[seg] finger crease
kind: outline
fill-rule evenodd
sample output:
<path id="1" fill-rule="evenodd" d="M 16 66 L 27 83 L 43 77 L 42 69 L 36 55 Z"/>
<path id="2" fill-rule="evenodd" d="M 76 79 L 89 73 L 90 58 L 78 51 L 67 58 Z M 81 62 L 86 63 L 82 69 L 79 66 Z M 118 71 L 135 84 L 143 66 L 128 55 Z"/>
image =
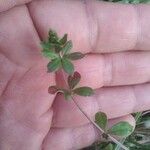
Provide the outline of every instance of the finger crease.
<path id="1" fill-rule="evenodd" d="M 14 72 L 8 81 L 5 87 L 0 96 L 3 97 L 6 93 L 9 87 L 9 86 L 14 78 L 16 72 Z"/>
<path id="2" fill-rule="evenodd" d="M 26 5 L 30 19 L 31 19 L 33 26 L 33 27 L 35 30 L 35 32 L 41 42 L 42 40 L 42 39 L 38 31 L 35 23 L 30 11 L 28 4 L 26 4 Z"/>
<path id="3" fill-rule="evenodd" d="M 88 0 L 84 0 L 84 5 L 87 21 L 88 28 L 89 34 L 88 32 L 88 37 L 90 48 L 92 52 L 95 51 L 96 47 L 97 47 L 97 43 L 99 35 L 98 20 L 95 14 L 93 9 L 92 2 L 91 2 Z"/>
<path id="4" fill-rule="evenodd" d="M 135 49 L 135 51 L 138 46 L 139 41 L 140 41 L 139 37 L 142 37 L 141 32 L 142 34 L 141 29 L 142 29 L 141 26 L 139 14 L 139 11 L 137 5 L 135 5 L 133 4 L 132 6 L 134 10 L 135 14 L 135 18 L 136 24 L 135 28 L 136 30 L 136 36 L 135 43 L 133 49 Z"/>
<path id="5" fill-rule="evenodd" d="M 114 66 L 113 59 L 111 55 L 107 54 L 108 55 L 103 55 L 104 60 L 102 61 L 104 62 L 103 69 L 103 79 L 104 77 L 103 82 L 103 86 L 107 86 L 112 84 L 113 82 L 113 80 L 114 76 L 113 78 L 114 73 L 114 69 L 115 67 Z"/>
<path id="6" fill-rule="evenodd" d="M 136 107 L 137 99 L 138 99 L 135 91 L 135 86 L 131 86 L 132 91 L 133 95 L 133 103 L 132 101 L 133 106 L 131 112 L 135 112 L 136 111 Z"/>

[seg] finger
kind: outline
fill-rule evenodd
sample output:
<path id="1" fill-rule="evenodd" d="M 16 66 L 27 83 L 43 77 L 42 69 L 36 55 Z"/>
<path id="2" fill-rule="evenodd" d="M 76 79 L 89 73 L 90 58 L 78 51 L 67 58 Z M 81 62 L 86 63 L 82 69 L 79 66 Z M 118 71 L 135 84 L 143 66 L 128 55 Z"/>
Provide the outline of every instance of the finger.
<path id="1" fill-rule="evenodd" d="M 43 149 L 47 150 L 51 149 L 60 150 L 58 149 L 65 150 L 75 150 L 83 148 L 88 146 L 92 144 L 97 140 L 101 140 L 100 139 L 99 131 L 95 128 L 94 128 L 92 124 L 87 124 L 82 126 L 74 128 L 53 128 L 48 134 L 43 144 Z M 135 122 L 134 118 L 130 115 L 126 116 L 112 120 L 111 121 L 110 119 L 109 126 L 111 126 L 115 123 L 122 121 L 126 121 L 130 123 L 131 125 L 135 126 Z"/>
<path id="2" fill-rule="evenodd" d="M 101 111 L 106 113 L 110 119 L 126 115 L 131 113 L 140 111 L 149 110 L 150 106 L 150 93 L 149 95 L 150 88 L 150 84 L 145 84 L 141 85 L 131 86 L 119 87 L 115 87 L 103 88 L 99 89 L 96 91 L 94 96 L 90 97 L 83 97 L 75 96 L 75 99 L 78 103 L 83 111 L 89 116 L 93 119 L 96 113 L 96 112 Z M 72 100 L 68 101 L 64 100 L 62 96 L 58 95 L 54 103 L 53 107 L 55 111 L 54 112 L 53 126 L 64 127 L 77 126 L 82 125 L 88 122 L 88 121 L 76 106 Z"/>
<path id="3" fill-rule="evenodd" d="M 1 0 L 0 3 L 0 12 L 6 11 L 7 10 L 15 6 L 24 4 L 33 0 L 12 0 L 14 1 L 8 0 Z"/>
<path id="4" fill-rule="evenodd" d="M 42 38 L 46 38 L 48 30 L 51 28 L 56 30 L 60 35 L 67 33 L 69 34 L 69 38 L 73 40 L 74 45 L 74 49 L 87 53 L 88 52 L 96 52 L 100 53 L 121 51 L 132 50 L 149 50 L 150 44 L 150 30 L 149 32 L 150 24 L 149 18 L 150 10 L 150 5 L 130 5 L 118 4 L 102 2 L 86 0 L 84 1 L 75 1 L 71 0 L 67 1 L 62 0 L 52 1 L 45 0 L 47 1 L 36 1 L 32 3 L 29 7 L 33 21 L 39 32 L 39 34 Z"/>
<path id="5" fill-rule="evenodd" d="M 103 86 L 112 86 L 125 85 L 129 85 L 145 83 L 150 81 L 150 66 L 149 68 L 150 60 L 150 53 L 148 52 L 121 52 L 123 53 L 119 53 L 100 55 L 88 55 L 84 58 L 83 59 L 76 62 L 75 63 L 75 70 L 77 70 L 81 75 L 81 86 L 84 85 L 89 86 L 93 88 L 99 88 Z M 62 78 L 62 74 L 57 77 L 60 81 L 58 82 L 63 82 Z"/>
<path id="6" fill-rule="evenodd" d="M 42 63 L 43 59 L 42 58 L 40 47 L 39 49 L 40 40 L 34 27 L 27 8 L 26 6 L 21 6 L 10 10 L 4 13 L 0 13 L 0 53 L 12 64 L 16 67 L 27 67 L 25 68 L 36 66 Z M 16 21 L 18 22 L 16 25 Z"/>

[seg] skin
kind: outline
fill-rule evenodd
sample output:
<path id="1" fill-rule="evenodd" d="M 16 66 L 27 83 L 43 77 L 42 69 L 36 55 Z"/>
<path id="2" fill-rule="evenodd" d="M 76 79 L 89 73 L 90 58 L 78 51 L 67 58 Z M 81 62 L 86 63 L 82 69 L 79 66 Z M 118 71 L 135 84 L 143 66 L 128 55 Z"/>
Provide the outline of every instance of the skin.
<path id="1" fill-rule="evenodd" d="M 85 58 L 75 63 L 76 70 L 80 72 L 82 76 L 81 85 L 88 85 L 95 89 L 96 93 L 93 97 L 84 98 L 80 97 L 75 97 L 82 108 L 92 119 L 97 111 L 102 111 L 106 112 L 110 120 L 109 126 L 122 120 L 127 121 L 134 126 L 135 122 L 130 113 L 147 110 L 150 108 L 150 86 L 149 82 L 150 78 L 150 54 L 149 50 L 150 46 L 150 35 L 149 31 L 150 25 L 149 17 L 150 13 L 150 5 L 128 5 L 116 4 L 92 1 L 58 0 L 40 0 L 31 2 L 20 0 L 13 1 L 7 0 L 0 1 L 0 96 L 0 149 L 5 150 L 60 150 L 74 150 L 82 148 L 92 144 L 95 140 L 99 139 L 99 133 L 85 118 L 71 101 L 66 102 L 61 95 L 54 96 L 47 93 L 47 88 L 51 85 L 58 83 L 64 84 L 61 74 L 46 74 L 46 68 L 47 60 L 41 56 L 41 52 L 40 41 L 46 38 L 49 28 L 56 30 L 61 37 L 65 33 L 69 33 L 69 39 L 73 40 L 74 46 L 73 51 L 80 51 L 87 54 Z"/>

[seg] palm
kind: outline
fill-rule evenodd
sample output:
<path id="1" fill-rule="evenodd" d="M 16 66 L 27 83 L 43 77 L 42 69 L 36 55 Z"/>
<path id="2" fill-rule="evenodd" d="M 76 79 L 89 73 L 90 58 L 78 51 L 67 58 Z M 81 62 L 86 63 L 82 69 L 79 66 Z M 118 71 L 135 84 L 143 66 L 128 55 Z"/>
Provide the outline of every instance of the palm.
<path id="1" fill-rule="evenodd" d="M 42 148 L 59 149 L 76 149 L 92 143 L 97 137 L 94 129 L 91 125 L 87 124 L 87 121 L 73 104 L 72 102 L 65 102 L 61 96 L 56 97 L 47 93 L 48 86 L 55 84 L 55 74 L 46 74 L 46 60 L 41 56 L 40 39 L 45 39 L 49 28 L 57 30 L 60 34 L 69 33 L 69 37 L 73 40 L 74 46 L 74 50 L 80 50 L 84 53 L 90 52 L 94 49 L 98 53 L 101 48 L 104 52 L 124 51 L 133 48 L 134 44 L 136 38 L 134 34 L 128 35 L 134 23 L 134 20 L 124 32 L 118 33 L 115 40 L 120 40 L 121 44 L 117 45 L 115 41 L 111 41 L 102 31 L 102 38 L 95 44 L 96 38 L 88 37 L 89 28 L 87 24 L 87 20 L 84 8 L 84 3 L 72 1 L 65 2 L 59 1 L 41 0 L 30 4 L 21 6 L 14 8 L 9 11 L 0 14 L 0 76 L 2 83 L 0 83 L 0 106 L 1 110 L 0 121 L 0 141 L 6 139 L 6 143 L 0 142 L 0 149 L 8 149 L 13 145 L 15 150 L 20 149 L 22 150 L 29 149 L 37 150 Z M 107 87 L 97 91 L 96 96 L 85 100 L 77 97 L 84 110 L 92 117 L 100 108 L 108 114 L 110 118 L 119 117 L 131 113 L 134 107 L 135 111 L 149 109 L 148 93 L 150 85 L 146 84 L 135 86 L 134 94 L 139 93 L 137 101 L 141 105 L 135 107 L 135 99 L 131 85 L 136 84 L 144 83 L 149 80 L 150 72 L 148 65 L 150 56 L 149 52 L 139 52 L 138 54 L 133 52 L 113 54 L 97 55 L 98 54 L 89 55 L 83 60 L 76 63 L 76 68 L 83 75 L 82 84 L 90 86 L 96 89 L 106 85 Z M 148 50 L 149 44 L 143 42 L 137 49 Z M 138 58 L 142 66 L 137 68 L 138 63 L 133 64 L 132 59 Z M 75 136 L 71 138 L 75 140 L 71 145 L 69 139 L 73 131 Z M 83 142 L 77 137 L 87 137 L 88 139 Z M 50 130 L 52 115 L 53 117 L 53 129 Z M 110 61 L 113 61 L 115 68 L 111 68 Z M 143 87 L 146 96 L 141 100 L 143 93 Z M 119 65 L 123 59 L 124 67 Z M 111 32 L 113 36 L 115 24 Z M 129 85 L 124 87 L 116 87 L 121 85 Z M 93 7 L 100 6 L 97 2 Z M 105 65 L 109 65 L 104 67 L 104 56 L 105 58 Z M 127 55 L 129 58 L 126 60 L 124 59 Z M 132 120 L 128 117 L 123 119 Z M 119 39 L 123 37 L 128 40 Z M 124 73 L 126 76 L 126 80 L 124 80 Z M 90 32 L 93 33 L 96 27 Z M 126 26 L 122 24 L 124 30 Z M 115 73 L 111 69 L 117 70 Z M 120 107 L 124 103 L 124 108 Z M 109 39 L 110 43 L 105 42 Z M 92 28 L 94 24 L 90 23 Z M 65 136 L 69 138 L 64 140 Z M 58 80 L 62 80 L 61 76 Z M 119 99 L 123 99 L 122 103 Z M 110 87 L 115 85 L 115 88 Z M 85 133 L 86 129 L 89 131 Z M 142 70 L 143 65 L 145 68 Z M 109 74 L 113 72 L 113 75 Z M 114 101 L 112 98 L 114 95 Z M 55 101 L 52 107 L 54 99 Z M 61 129 L 56 127 L 62 127 Z"/>

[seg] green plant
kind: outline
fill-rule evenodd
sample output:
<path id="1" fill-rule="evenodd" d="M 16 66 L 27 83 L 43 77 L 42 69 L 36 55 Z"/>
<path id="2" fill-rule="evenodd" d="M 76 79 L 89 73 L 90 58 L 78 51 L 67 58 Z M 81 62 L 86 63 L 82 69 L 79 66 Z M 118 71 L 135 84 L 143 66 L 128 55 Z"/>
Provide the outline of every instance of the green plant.
<path id="1" fill-rule="evenodd" d="M 113 148 L 113 144 L 109 142 L 111 140 L 125 150 L 129 149 L 126 147 L 112 136 L 128 137 L 133 131 L 133 127 L 127 122 L 120 122 L 108 129 L 107 124 L 108 120 L 106 114 L 102 112 L 100 112 L 96 113 L 95 117 L 95 121 L 94 121 L 84 112 L 80 106 L 76 101 L 74 97 L 74 95 L 85 96 L 90 96 L 94 94 L 94 90 L 92 88 L 85 86 L 81 87 L 77 87 L 77 86 L 80 81 L 81 77 L 80 73 L 73 71 L 75 70 L 72 61 L 80 59 L 84 57 L 84 54 L 83 54 L 79 52 L 70 53 L 71 50 L 73 46 L 72 41 L 68 41 L 67 38 L 67 34 L 66 34 L 61 38 L 59 38 L 56 32 L 50 29 L 49 33 L 48 38 L 47 40 L 42 42 L 41 44 L 43 49 L 42 51 L 43 55 L 49 59 L 50 61 L 47 66 L 47 69 L 49 73 L 54 72 L 61 70 L 67 73 L 68 75 L 67 81 L 65 81 L 67 86 L 67 88 L 63 88 L 56 85 L 53 85 L 48 88 L 48 93 L 53 94 L 62 93 L 64 96 L 66 100 L 73 100 L 74 103 L 87 119 L 101 132 L 103 137 L 106 141 L 107 145 L 102 149 L 107 150 L 112 150 Z"/>
<path id="2" fill-rule="evenodd" d="M 42 42 L 41 43 L 43 50 L 42 49 L 43 56 L 44 56 L 51 60 L 50 61 L 47 66 L 48 70 L 48 72 L 54 72 L 60 69 L 63 69 L 66 73 L 71 74 L 74 72 L 74 67 L 71 61 L 74 61 L 80 59 L 84 57 L 84 54 L 80 53 L 81 52 L 70 53 L 70 49 L 71 51 L 73 44 L 72 46 L 72 41 L 67 41 L 67 34 L 66 34 L 60 39 L 55 31 L 50 30 L 49 32 L 49 36 L 47 40 Z"/>
<path id="3" fill-rule="evenodd" d="M 107 2 L 118 2 L 118 3 L 126 3 L 126 4 L 139 4 L 139 3 L 145 3 L 146 4 L 150 3 L 150 0 L 102 0 L 102 1 L 107 1 Z M 101 1 L 101 0 L 100 0 Z"/>
<path id="4" fill-rule="evenodd" d="M 95 117 L 95 121 L 105 132 L 104 137 L 105 139 L 105 134 L 107 134 L 107 133 L 113 135 L 124 137 L 125 137 L 129 136 L 132 132 L 133 131 L 133 127 L 127 122 L 123 122 L 123 121 L 118 123 L 114 125 L 110 128 L 107 127 L 107 124 L 108 120 L 106 114 L 102 112 L 97 112 L 99 113 L 96 113 Z M 107 135 L 106 136 L 107 138 Z"/>
<path id="5" fill-rule="evenodd" d="M 130 150 L 149 150 L 150 148 L 150 111 L 147 111 L 143 112 L 139 112 L 132 115 L 135 117 L 136 122 L 136 126 L 134 131 L 131 135 L 127 137 L 122 139 L 120 142 L 126 146 Z M 89 147 L 82 149 L 85 150 L 122 150 L 122 148 L 118 145 L 109 141 L 100 141 L 102 142 L 97 142 L 92 145 Z"/>

